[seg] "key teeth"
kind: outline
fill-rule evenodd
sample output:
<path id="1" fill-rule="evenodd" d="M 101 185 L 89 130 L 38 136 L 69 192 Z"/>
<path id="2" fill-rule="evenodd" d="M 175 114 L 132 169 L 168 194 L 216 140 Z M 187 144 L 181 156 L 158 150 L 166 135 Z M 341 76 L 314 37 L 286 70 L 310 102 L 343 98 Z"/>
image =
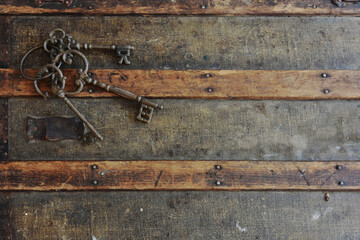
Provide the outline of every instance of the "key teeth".
<path id="1" fill-rule="evenodd" d="M 144 104 L 141 104 L 139 111 L 139 112 L 136 119 L 143 122 L 148 123 L 150 123 L 153 114 L 154 108 Z M 148 113 L 144 110 L 148 110 L 149 111 Z"/>

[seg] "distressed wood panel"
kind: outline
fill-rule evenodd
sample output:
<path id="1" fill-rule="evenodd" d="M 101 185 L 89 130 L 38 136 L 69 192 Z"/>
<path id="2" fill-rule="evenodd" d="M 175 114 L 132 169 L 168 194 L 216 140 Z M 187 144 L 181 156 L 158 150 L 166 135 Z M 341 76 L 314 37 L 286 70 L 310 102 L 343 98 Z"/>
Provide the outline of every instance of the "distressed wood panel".
<path id="1" fill-rule="evenodd" d="M 359 160 L 360 152 L 360 130 L 359 123 L 360 105 L 359 101 L 266 101 L 216 100 L 157 100 L 165 106 L 163 110 L 154 112 L 153 119 L 149 125 L 135 120 L 139 107 L 137 103 L 118 98 L 96 99 L 70 99 L 79 110 L 94 126 L 106 140 L 89 145 L 75 141 L 67 140 L 59 142 L 33 141 L 28 142 L 25 133 L 25 123 L 28 116 L 44 117 L 49 116 L 74 116 L 70 109 L 59 99 L 44 100 L 39 98 L 14 98 L 9 100 L 9 159 L 14 160 L 97 160 L 220 160 Z"/>
<path id="2" fill-rule="evenodd" d="M 183 239 L 275 239 L 281 240 L 290 239 L 360 239 L 359 225 L 360 219 L 360 196 L 358 192 L 342 193 L 330 193 L 330 201 L 324 201 L 324 193 L 317 192 L 192 192 L 54 192 L 50 193 L 40 192 L 13 192 L 10 199 L 11 235 L 13 240 L 30 239 L 44 240 L 73 239 Z M 5 198 L 2 193 L 0 199 Z"/>
<path id="3" fill-rule="evenodd" d="M 103 14 L 107 15 L 134 14 L 206 14 L 229 15 L 251 15 L 255 14 L 260 15 L 318 15 L 322 14 L 331 15 L 360 15 L 359 6 L 355 4 L 346 5 L 345 7 L 339 8 L 330 0 L 281 0 L 277 1 L 269 0 L 264 1 L 260 0 L 239 0 L 235 1 L 231 0 L 214 0 L 210 1 L 200 0 L 184 0 L 178 1 L 164 0 L 141 0 L 135 1 L 129 0 L 121 1 L 111 0 L 113 1 L 89 0 L 74 1 L 68 8 L 59 3 L 47 3 L 40 8 L 31 0 L 25 2 L 21 0 L 5 0 L 0 3 L 0 14 L 52 14 L 56 13 L 69 14 Z"/>
<path id="4" fill-rule="evenodd" d="M 10 17 L 0 16 L 0 63 L 0 68 L 5 68 L 9 66 L 10 46 Z"/>
<path id="5" fill-rule="evenodd" d="M 360 71 L 336 70 L 323 71 L 319 70 L 287 71 L 253 70 L 197 70 L 179 71 L 167 70 L 131 70 L 98 69 L 90 71 L 92 77 L 102 82 L 128 90 L 142 96 L 160 98 L 192 98 L 225 99 L 243 98 L 252 99 L 360 99 Z M 0 78 L 4 79 L 0 84 L 2 95 L 7 97 L 30 96 L 38 96 L 32 81 L 20 77 L 19 70 L 9 69 L 0 69 Z M 117 96 L 92 85 L 88 85 L 77 97 L 112 97 Z M 76 89 L 73 80 L 78 78 L 77 70 L 63 71 L 68 78 L 67 84 L 69 89 Z M 36 76 L 36 70 L 30 70 L 25 73 L 31 76 Z M 46 80 L 43 85 L 47 84 Z"/>
<path id="6" fill-rule="evenodd" d="M 35 46 L 40 46 L 52 29 L 62 28 L 80 42 L 86 42 L 109 44 L 134 45 L 135 49 L 130 59 L 132 63 L 128 66 L 118 66 L 115 52 L 103 53 L 99 51 L 87 54 L 90 64 L 90 68 L 160 69 L 234 69 L 257 70 L 316 70 L 331 69 L 356 70 L 360 68 L 360 28 L 356 27 L 360 25 L 360 18 L 352 17 L 252 17 L 179 17 L 175 16 L 167 17 L 142 17 L 134 16 L 118 17 L 114 16 L 96 17 L 13 17 L 11 23 L 11 68 L 17 68 L 21 58 L 27 51 Z M 31 64 L 27 64 L 29 68 L 37 68 L 50 60 L 39 53 L 31 58 Z"/>
<path id="7" fill-rule="evenodd" d="M 335 162 L 251 161 L 148 161 L 99 161 L 95 162 L 87 161 L 16 161 L 12 162 L 1 162 L 0 173 L 0 190 L 20 191 L 99 190 L 228 190 L 232 191 L 245 190 L 328 190 L 332 191 L 339 190 L 360 190 L 360 162 Z"/>
<path id="8" fill-rule="evenodd" d="M 6 98 L 0 98 L 0 160 L 7 160 L 8 158 L 8 137 L 9 139 L 8 132 L 8 99 Z"/>

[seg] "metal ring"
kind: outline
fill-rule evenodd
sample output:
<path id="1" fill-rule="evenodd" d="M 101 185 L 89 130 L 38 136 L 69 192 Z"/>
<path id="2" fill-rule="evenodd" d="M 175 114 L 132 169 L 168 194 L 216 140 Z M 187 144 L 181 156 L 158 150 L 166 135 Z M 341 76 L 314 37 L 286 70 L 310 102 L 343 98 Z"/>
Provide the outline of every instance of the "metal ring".
<path id="1" fill-rule="evenodd" d="M 59 75 L 60 79 L 62 79 L 64 77 L 62 72 L 56 65 L 52 64 L 45 64 L 47 65 L 43 65 L 37 72 L 38 75 L 39 73 L 39 72 L 44 70 L 47 69 L 51 68 L 55 70 Z M 44 94 L 43 90 L 42 92 L 38 86 L 37 81 L 38 80 L 34 80 L 34 86 L 37 93 L 45 98 L 48 98 L 49 96 L 48 92 L 46 91 Z M 60 89 L 63 90 L 65 87 L 66 82 L 62 80 Z M 57 73 L 51 73 L 50 75 L 48 74 L 49 77 Z"/>
<path id="2" fill-rule="evenodd" d="M 23 67 L 25 59 L 33 52 L 39 49 L 44 48 L 42 47 L 35 47 L 27 52 L 21 60 L 20 65 L 20 72 L 22 76 L 30 80 L 34 80 L 32 81 L 38 80 L 42 80 L 47 78 L 51 76 L 54 73 L 51 73 L 43 77 L 31 77 L 25 74 L 23 70 Z M 59 67 L 58 68 L 61 66 L 61 62 L 55 67 Z"/>
<path id="3" fill-rule="evenodd" d="M 65 38 L 66 34 L 65 31 L 59 28 L 52 30 L 49 35 L 51 38 L 56 38 L 55 34 L 56 32 L 60 32 L 62 35 L 62 36 L 58 38 L 60 39 Z"/>

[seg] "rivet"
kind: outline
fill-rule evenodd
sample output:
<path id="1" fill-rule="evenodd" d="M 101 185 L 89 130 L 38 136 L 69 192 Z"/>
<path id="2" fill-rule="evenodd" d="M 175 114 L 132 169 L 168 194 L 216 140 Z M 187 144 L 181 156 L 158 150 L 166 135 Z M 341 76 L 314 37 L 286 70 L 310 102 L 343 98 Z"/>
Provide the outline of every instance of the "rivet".
<path id="1" fill-rule="evenodd" d="M 324 200 L 326 201 L 330 201 L 330 194 L 328 193 L 327 192 L 324 196 Z"/>
<path id="2" fill-rule="evenodd" d="M 209 87 L 205 89 L 207 92 L 214 92 L 214 88 L 210 87 Z"/>
<path id="3" fill-rule="evenodd" d="M 93 165 L 91 165 L 92 170 L 93 169 L 97 169 L 99 167 L 95 164 Z"/>
<path id="4" fill-rule="evenodd" d="M 7 142 L 6 138 L 3 142 L 6 144 Z"/>
<path id="5" fill-rule="evenodd" d="M 95 186 L 96 184 L 97 186 L 98 182 L 97 180 L 93 180 L 92 184 L 93 183 Z"/>
<path id="6" fill-rule="evenodd" d="M 5 151 L 4 156 L 8 156 L 8 153 L 6 152 Z"/>
<path id="7" fill-rule="evenodd" d="M 221 183 L 220 181 L 216 181 L 215 183 L 218 187 L 219 185 L 220 187 Z"/>
<path id="8" fill-rule="evenodd" d="M 222 169 L 221 165 L 215 165 L 215 169 L 217 170 L 221 170 Z"/>
<path id="9" fill-rule="evenodd" d="M 341 165 L 336 165 L 336 169 L 338 170 L 342 170 L 343 168 L 343 166 Z"/>
<path id="10" fill-rule="evenodd" d="M 326 78 L 328 77 L 328 74 L 327 73 L 323 73 L 322 72 L 321 77 Z"/>
<path id="11" fill-rule="evenodd" d="M 325 89 L 322 91 L 326 94 L 329 94 L 330 92 L 330 90 L 329 89 Z"/>
<path id="12" fill-rule="evenodd" d="M 339 181 L 338 184 L 338 185 L 343 186 L 344 184 L 344 182 L 343 181 Z"/>
<path id="13" fill-rule="evenodd" d="M 93 91 L 93 89 L 89 89 L 89 93 L 92 93 Z"/>
<path id="14" fill-rule="evenodd" d="M 201 5 L 200 8 L 202 9 L 206 9 L 206 5 Z"/>

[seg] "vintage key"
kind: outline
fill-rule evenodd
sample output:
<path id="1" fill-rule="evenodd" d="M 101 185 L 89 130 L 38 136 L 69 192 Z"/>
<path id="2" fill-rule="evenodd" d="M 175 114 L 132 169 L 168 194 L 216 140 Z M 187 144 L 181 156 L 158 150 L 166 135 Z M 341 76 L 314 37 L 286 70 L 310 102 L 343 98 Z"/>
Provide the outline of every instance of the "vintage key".
<path id="1" fill-rule="evenodd" d="M 72 49 L 81 50 L 81 49 L 88 50 L 96 49 L 101 50 L 115 50 L 117 54 L 119 64 L 127 64 L 127 65 L 131 63 L 128 58 L 131 54 L 131 50 L 134 50 L 134 46 L 125 46 L 110 44 L 112 45 L 103 45 L 91 44 L 85 43 L 81 44 L 75 40 L 72 36 L 67 34 L 61 29 L 55 29 L 49 33 L 50 38 L 44 42 L 44 49 L 50 53 L 51 46 L 49 45 L 55 46 L 59 49 L 68 50 Z"/>
<path id="2" fill-rule="evenodd" d="M 130 50 L 134 50 L 134 47 L 132 46 L 121 46 L 113 45 L 113 44 L 109 46 L 101 45 L 89 44 L 85 43 L 84 42 L 83 47 L 84 50 L 99 49 L 116 50 L 117 55 L 119 58 L 118 60 L 119 64 L 124 64 L 128 65 L 131 63 L 128 58 L 128 56 L 129 58 L 131 53 Z M 76 49 L 80 50 L 81 46 L 80 44 L 76 44 Z"/>
<path id="3" fill-rule="evenodd" d="M 97 80 L 90 77 L 87 72 L 83 70 L 79 70 L 79 77 L 80 77 L 77 81 L 78 85 L 81 81 L 82 84 L 91 84 L 98 87 L 105 89 L 106 91 L 114 93 L 118 95 L 127 99 L 133 100 L 141 103 L 141 104 L 138 116 L 137 114 L 137 119 L 146 123 L 150 123 L 154 109 L 163 109 L 163 106 L 155 103 L 151 101 L 150 100 L 137 95 L 126 90 L 103 83 Z"/>
<path id="4" fill-rule="evenodd" d="M 64 77 L 62 71 L 57 67 L 53 64 L 48 64 L 43 66 L 38 70 L 37 75 L 39 77 L 40 77 L 44 74 L 48 74 L 51 69 L 56 71 L 57 75 L 57 77 L 54 73 L 52 76 L 51 87 L 52 94 L 63 100 L 69 107 L 84 123 L 90 130 L 98 139 L 103 140 L 103 138 L 92 125 L 76 108 L 66 96 L 64 89 L 66 84 L 66 77 Z M 37 80 L 34 81 L 35 87 L 37 89 L 39 89 L 37 85 Z M 42 95 L 46 95 L 44 94 L 39 94 Z"/>

